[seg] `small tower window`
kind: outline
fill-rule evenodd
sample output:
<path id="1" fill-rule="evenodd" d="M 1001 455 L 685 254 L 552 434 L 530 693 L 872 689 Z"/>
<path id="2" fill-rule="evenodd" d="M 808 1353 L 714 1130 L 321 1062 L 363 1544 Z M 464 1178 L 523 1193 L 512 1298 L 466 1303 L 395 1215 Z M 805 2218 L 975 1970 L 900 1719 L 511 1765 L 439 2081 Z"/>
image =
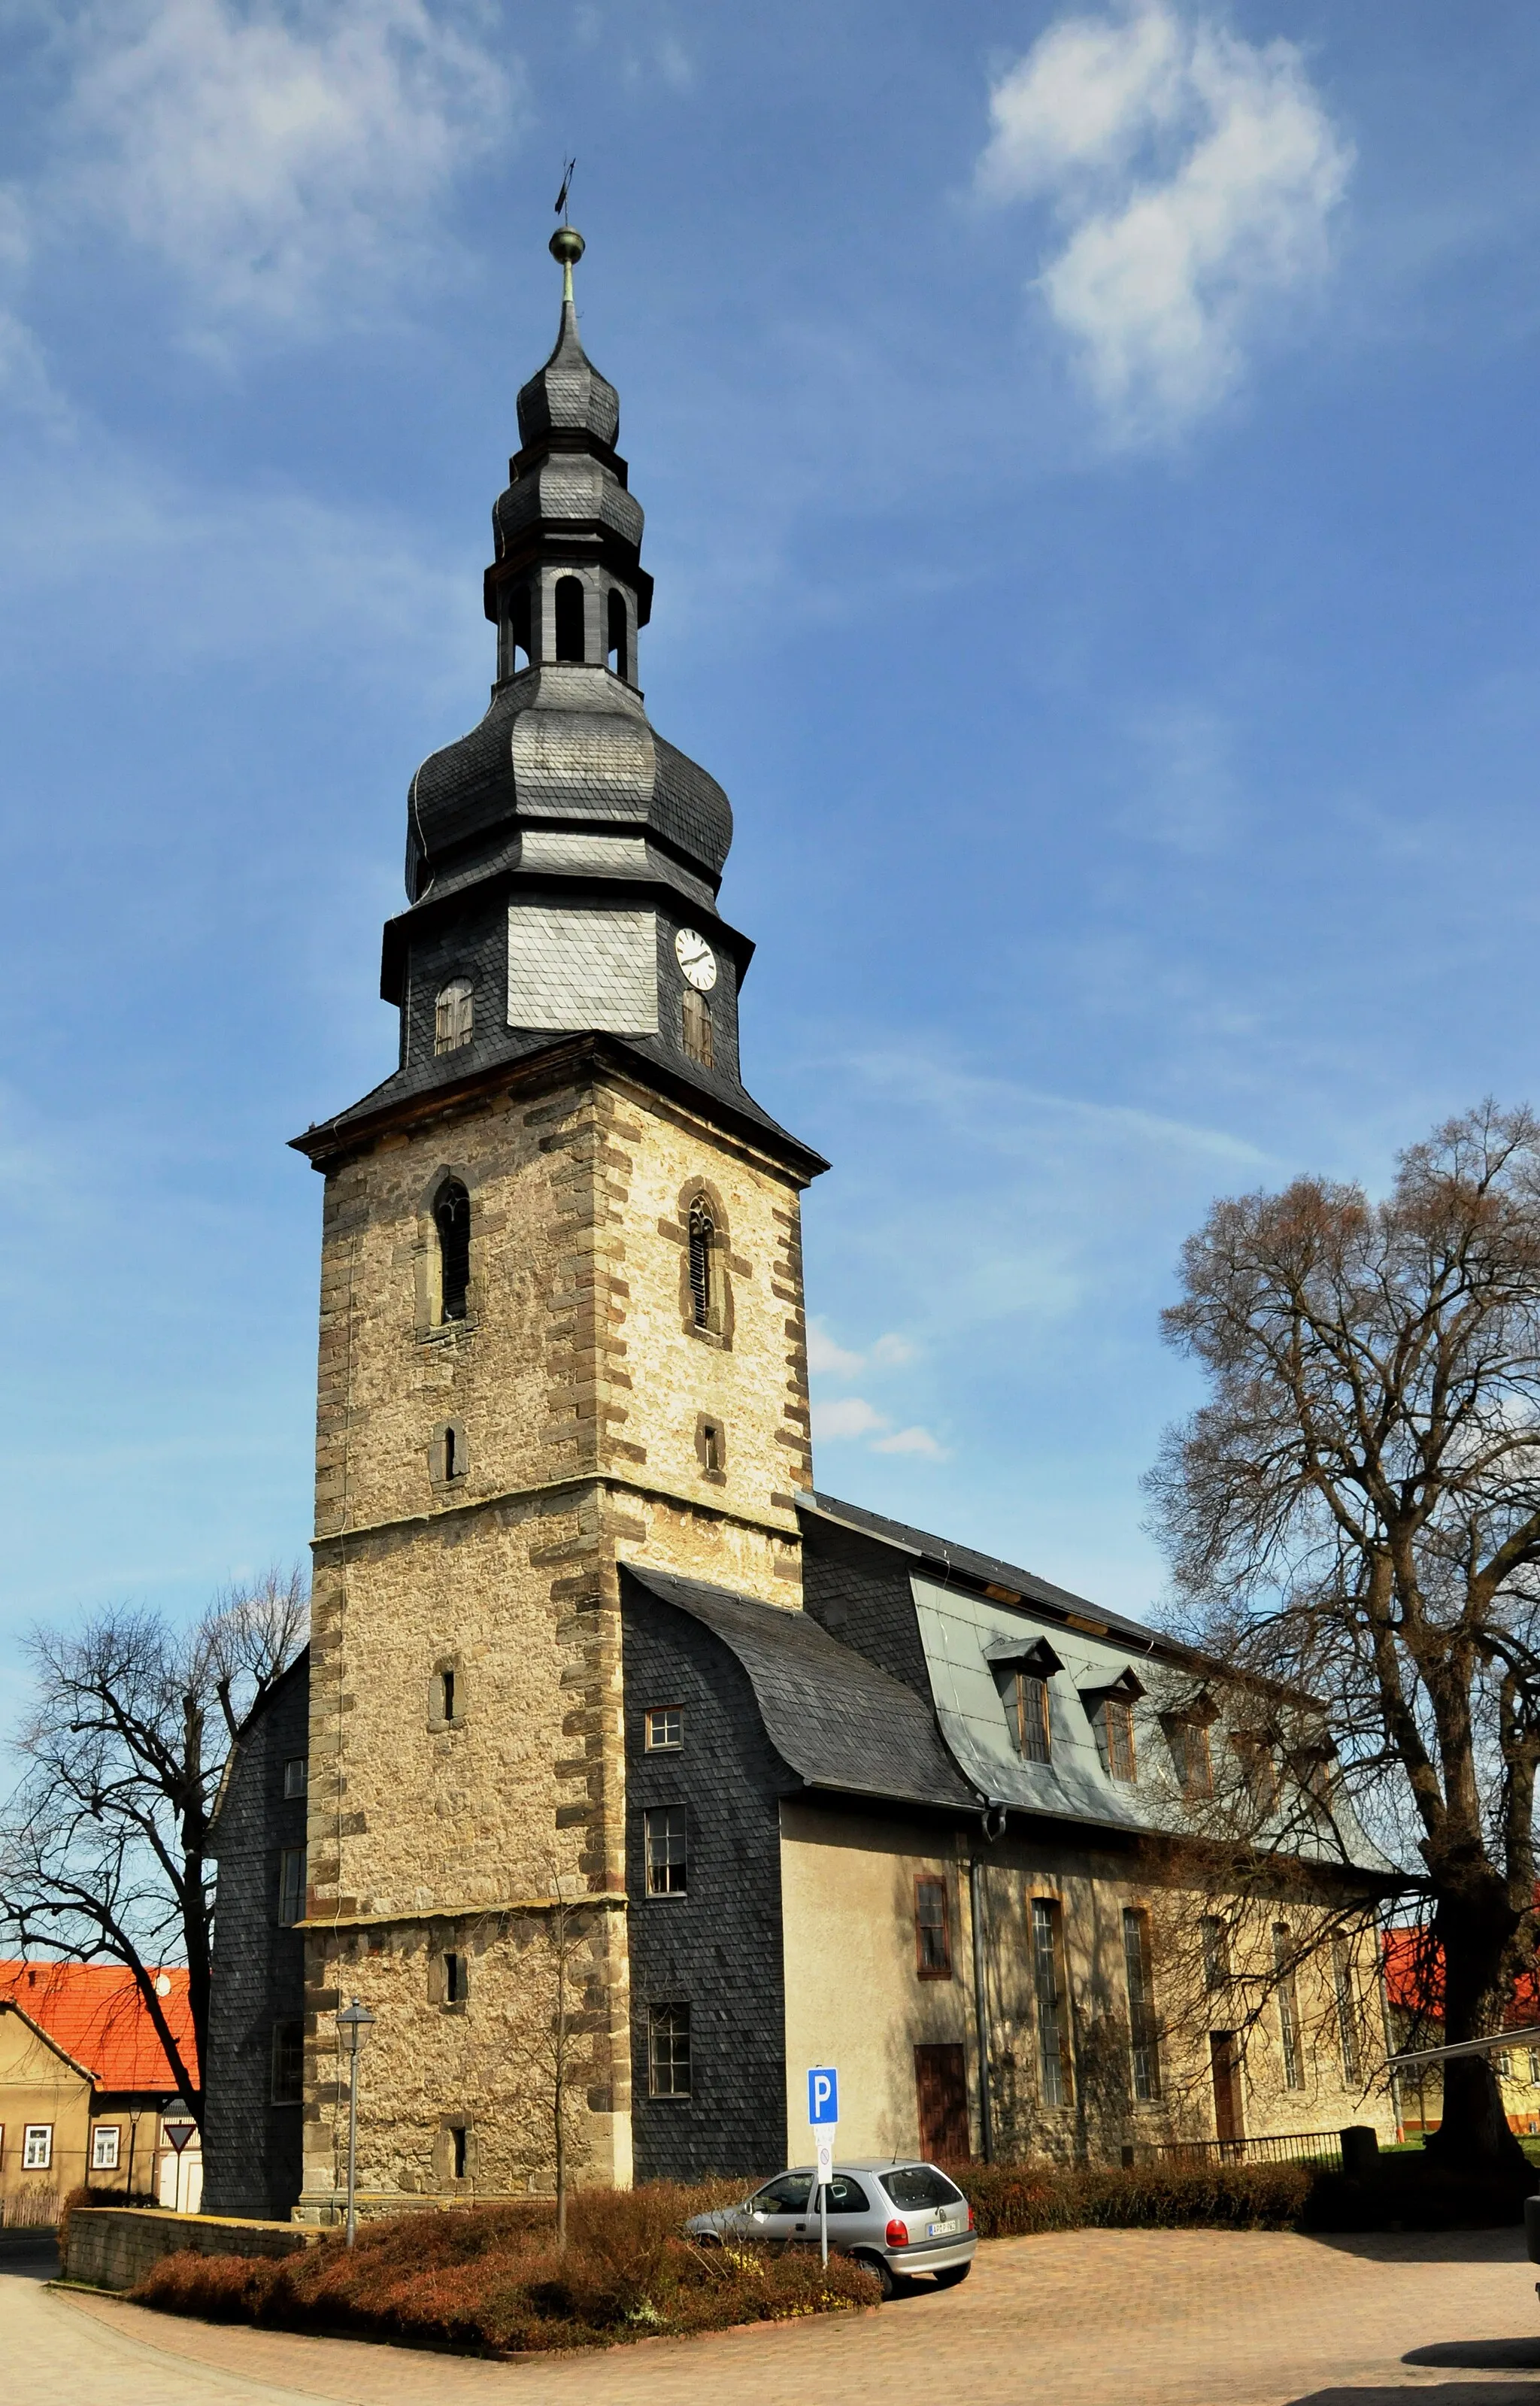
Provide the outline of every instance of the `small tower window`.
<path id="1" fill-rule="evenodd" d="M 704 997 L 691 989 L 685 989 L 683 999 L 683 1044 L 686 1057 L 705 1067 L 713 1067 L 713 1026 L 710 1007 Z"/>
<path id="2" fill-rule="evenodd" d="M 608 661 L 617 675 L 629 682 L 627 607 L 624 595 L 618 588 L 611 587 L 607 600 L 607 632 L 606 650 Z"/>
<path id="3" fill-rule="evenodd" d="M 503 674 L 510 677 L 517 672 L 521 664 L 528 666 L 531 658 L 530 592 L 526 586 L 509 598 L 507 617 L 504 623 L 505 658 Z"/>
<path id="4" fill-rule="evenodd" d="M 448 1663 L 441 1663 L 433 1673 L 431 1689 L 431 1719 L 433 1723 L 451 1726 L 463 1720 L 465 1708 L 461 1682 L 455 1667 Z"/>
<path id="5" fill-rule="evenodd" d="M 576 576 L 564 576 L 557 580 L 554 597 L 555 614 L 556 657 L 559 662 L 581 663 L 585 658 L 585 593 L 582 582 Z"/>
<path id="6" fill-rule="evenodd" d="M 699 1200 L 691 1206 L 688 1223 L 689 1277 L 694 1324 L 699 1329 L 709 1330 L 713 1323 L 713 1284 L 712 1257 L 714 1237 L 713 1222 L 709 1208 Z"/>
<path id="7" fill-rule="evenodd" d="M 467 1045 L 472 1040 L 473 1022 L 473 990 L 469 979 L 458 978 L 449 983 L 437 996 L 435 1009 L 434 1049 L 436 1054 L 444 1054 Z"/>
<path id="8" fill-rule="evenodd" d="M 445 1323 L 466 1319 L 470 1273 L 470 1206 L 468 1193 L 459 1182 L 451 1180 L 441 1191 L 433 1211 L 439 1238 L 441 1260 L 441 1321 Z"/>

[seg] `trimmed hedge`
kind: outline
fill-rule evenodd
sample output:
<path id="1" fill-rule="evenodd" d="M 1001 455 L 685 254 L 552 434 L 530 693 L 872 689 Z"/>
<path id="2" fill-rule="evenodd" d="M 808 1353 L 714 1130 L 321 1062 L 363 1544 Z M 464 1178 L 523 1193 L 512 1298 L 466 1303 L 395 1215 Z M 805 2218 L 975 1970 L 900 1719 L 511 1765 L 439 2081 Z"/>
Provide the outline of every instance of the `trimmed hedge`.
<path id="1" fill-rule="evenodd" d="M 980 2236 L 990 2239 L 1089 2227 L 1275 2229 L 1298 2227 L 1316 2176 L 1313 2167 L 1297 2164 L 1217 2164 L 1195 2167 L 1151 2165 L 1128 2170 L 972 2164 L 954 2171 L 972 2203 Z"/>

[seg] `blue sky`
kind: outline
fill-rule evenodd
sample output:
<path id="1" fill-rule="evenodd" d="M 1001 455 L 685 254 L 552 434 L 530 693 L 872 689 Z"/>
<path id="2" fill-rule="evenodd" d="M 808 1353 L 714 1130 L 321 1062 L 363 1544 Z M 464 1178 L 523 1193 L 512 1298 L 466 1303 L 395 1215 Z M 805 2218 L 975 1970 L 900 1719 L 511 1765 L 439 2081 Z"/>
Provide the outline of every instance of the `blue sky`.
<path id="1" fill-rule="evenodd" d="M 393 1016 L 376 998 L 379 924 L 399 899 L 406 781 L 418 758 L 479 715 L 492 665 L 479 587 L 520 384 L 550 347 L 558 287 L 544 248 L 563 149 L 576 151 L 585 339 L 615 383 L 658 596 L 641 666 L 654 723 L 722 778 L 739 818 L 723 905 L 761 947 L 743 1000 L 746 1076 L 762 1102 L 833 1158 L 806 1208 L 821 1485 L 1004 1553 L 1135 1613 L 1161 1592 L 1137 1487 L 1163 1425 L 1196 1391 L 1157 1336 L 1180 1240 L 1215 1196 L 1313 1169 L 1383 1183 L 1398 1146 L 1483 1095 L 1533 1097 L 1540 845 L 1535 815 L 1540 15 L 1521 5 L 1141 7 L 582 4 L 561 12 L 484 0 L 5 0 L 0 266 L 0 624 L 7 917 L 0 1089 L 0 1273 L 7 1309 L 0 1645 L 32 1618 L 124 1594 L 191 1609 L 225 1579 L 302 1553 L 308 1530 L 319 1182 L 284 1139 L 371 1085 L 393 1059 Z"/>

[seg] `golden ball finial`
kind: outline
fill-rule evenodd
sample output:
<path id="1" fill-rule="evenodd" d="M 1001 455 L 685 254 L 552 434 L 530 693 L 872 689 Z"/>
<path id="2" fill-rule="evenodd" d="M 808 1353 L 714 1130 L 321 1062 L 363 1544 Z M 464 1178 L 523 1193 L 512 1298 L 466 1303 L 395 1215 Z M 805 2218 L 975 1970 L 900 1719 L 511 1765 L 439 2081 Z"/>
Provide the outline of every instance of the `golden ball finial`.
<path id="1" fill-rule="evenodd" d="M 551 255 L 567 271 L 580 260 L 586 248 L 584 238 L 576 229 L 563 224 L 553 234 L 548 246 Z"/>

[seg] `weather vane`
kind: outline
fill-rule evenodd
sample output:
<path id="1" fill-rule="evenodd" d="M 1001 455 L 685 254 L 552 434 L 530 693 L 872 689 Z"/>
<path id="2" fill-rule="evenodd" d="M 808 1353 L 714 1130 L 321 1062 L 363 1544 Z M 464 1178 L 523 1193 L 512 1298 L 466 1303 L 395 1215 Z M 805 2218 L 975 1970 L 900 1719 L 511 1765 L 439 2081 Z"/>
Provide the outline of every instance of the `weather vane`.
<path id="1" fill-rule="evenodd" d="M 561 184 L 555 205 L 555 213 L 562 218 L 564 226 L 567 221 L 567 209 L 571 185 L 576 163 L 575 158 L 568 158 L 565 162 Z"/>
<path id="2" fill-rule="evenodd" d="M 564 173 L 554 208 L 562 221 L 547 245 L 551 254 L 563 268 L 563 306 L 573 304 L 572 268 L 583 255 L 585 245 L 582 235 L 568 223 L 567 208 L 571 186 L 576 163 L 574 157 L 565 161 Z"/>

